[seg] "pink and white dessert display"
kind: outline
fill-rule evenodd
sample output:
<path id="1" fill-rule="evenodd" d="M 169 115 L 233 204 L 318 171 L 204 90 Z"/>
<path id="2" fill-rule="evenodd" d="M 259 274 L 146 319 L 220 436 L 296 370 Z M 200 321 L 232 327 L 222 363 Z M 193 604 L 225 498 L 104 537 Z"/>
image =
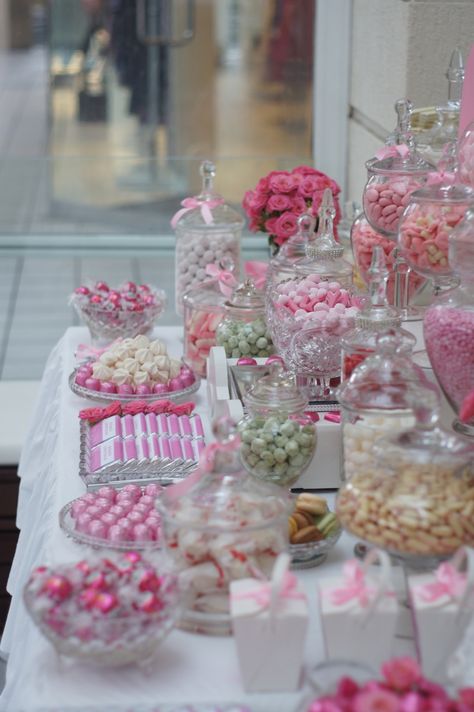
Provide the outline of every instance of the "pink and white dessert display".
<path id="1" fill-rule="evenodd" d="M 147 284 L 137 285 L 130 280 L 117 288 L 111 288 L 105 281 L 99 281 L 94 285 L 82 285 L 75 290 L 71 297 L 70 302 L 74 307 L 81 318 L 89 328 L 94 343 L 107 343 L 119 337 L 133 337 L 147 332 L 151 328 L 163 311 L 166 305 L 166 295 L 164 291 Z"/>
<path id="2" fill-rule="evenodd" d="M 165 344 L 158 339 L 151 341 L 144 334 L 132 338 L 117 340 L 94 361 L 82 365 L 75 371 L 74 382 L 77 386 L 109 396 L 117 394 L 118 398 L 128 398 L 136 395 L 144 397 L 159 397 L 183 391 L 193 386 L 196 380 L 193 371 L 180 361 L 169 356 Z"/>
<path id="3" fill-rule="evenodd" d="M 369 282 L 369 270 L 371 263 L 373 251 L 375 246 L 379 246 L 383 249 L 386 265 L 390 272 L 387 284 L 387 298 L 390 305 L 394 305 L 394 299 L 395 275 L 393 271 L 394 263 L 394 253 L 395 245 L 392 239 L 376 232 L 362 214 L 354 222 L 351 231 L 351 240 L 353 255 L 361 277 L 367 286 Z M 408 296 L 411 297 L 417 293 L 425 282 L 424 278 L 415 272 L 411 272 L 409 276 Z"/>
<path id="4" fill-rule="evenodd" d="M 448 238 L 450 233 L 463 218 L 469 204 L 449 205 L 437 204 L 433 202 L 413 202 L 405 214 L 400 224 L 398 243 L 403 256 L 412 267 L 421 274 L 429 277 L 434 276 L 450 276 L 452 271 L 448 259 Z"/>
<path id="5" fill-rule="evenodd" d="M 374 230 L 392 236 L 396 235 L 400 219 L 410 199 L 411 193 L 422 187 L 424 182 L 410 177 L 402 176 L 397 176 L 394 178 L 383 182 L 371 181 L 364 190 L 363 199 L 363 206 L 366 217 Z"/>
<path id="6" fill-rule="evenodd" d="M 149 548 L 161 545 L 161 518 L 156 508 L 156 504 L 164 489 L 159 484 L 149 484 L 143 487 L 130 484 L 119 490 L 109 486 L 103 486 L 94 492 L 90 492 L 74 500 L 62 509 L 60 515 L 60 525 L 70 535 L 83 543 L 113 548 Z"/>
<path id="7" fill-rule="evenodd" d="M 150 658 L 161 641 L 172 628 L 178 611 L 179 593 L 175 576 L 161 571 L 135 551 L 115 555 L 111 558 L 85 560 L 55 567 L 40 566 L 33 571 L 24 591 L 24 599 L 29 613 L 42 632 L 55 647 L 58 653 L 95 665 L 110 667 L 144 661 Z"/>

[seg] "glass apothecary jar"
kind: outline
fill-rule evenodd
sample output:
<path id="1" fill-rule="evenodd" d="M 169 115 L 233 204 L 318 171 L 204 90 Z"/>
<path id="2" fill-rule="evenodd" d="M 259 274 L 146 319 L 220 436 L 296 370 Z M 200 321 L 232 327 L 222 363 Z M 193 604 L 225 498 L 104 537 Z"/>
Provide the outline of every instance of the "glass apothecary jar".
<path id="1" fill-rule="evenodd" d="M 409 358 L 399 353 L 403 338 L 394 329 L 378 336 L 375 354 L 367 358 L 354 369 L 349 379 L 343 382 L 336 393 L 341 409 L 344 478 L 349 482 L 354 478 L 362 478 L 374 471 L 375 465 L 373 445 L 376 440 L 385 435 L 411 427 L 415 422 L 410 394 L 415 387 L 420 389 L 420 380 L 423 376 L 423 372 L 415 366 Z"/>
<path id="2" fill-rule="evenodd" d="M 439 383 L 448 401 L 458 417 L 454 424 L 455 429 L 465 435 L 474 436 L 474 209 L 469 209 L 464 219 L 451 233 L 449 240 L 449 260 L 455 276 L 460 280 L 460 284 L 455 290 L 451 290 L 440 296 L 425 313 L 423 326 L 425 344 L 431 365 Z"/>
<path id="3" fill-rule="evenodd" d="M 453 286 L 453 273 L 448 256 L 448 237 L 452 230 L 460 223 L 468 208 L 474 206 L 474 190 L 459 183 L 439 182 L 411 193 L 407 207 L 400 221 L 398 237 L 398 244 L 401 254 L 410 266 L 418 273 L 432 280 L 436 292 L 443 287 Z M 433 180 L 445 181 L 444 176 L 435 174 Z"/>
<path id="4" fill-rule="evenodd" d="M 175 292 L 176 310 L 179 315 L 183 314 L 183 295 L 188 291 L 199 286 L 206 277 L 206 265 L 222 262 L 222 260 L 231 259 L 238 273 L 240 262 L 240 241 L 244 221 L 241 215 L 225 203 L 223 198 L 213 190 L 213 181 L 215 174 L 215 165 L 209 161 L 204 161 L 200 168 L 203 184 L 201 193 L 194 197 L 185 199 L 182 203 L 182 207 L 174 216 L 171 223 L 176 235 L 175 266 Z"/>
<path id="5" fill-rule="evenodd" d="M 243 283 L 237 286 L 230 299 L 225 302 L 225 314 L 216 331 L 216 344 L 225 348 L 227 358 L 254 357 L 267 357 L 274 353 L 274 348 L 272 338 L 268 329 L 265 314 L 265 297 L 255 286 L 254 282 L 250 279 L 246 279 Z"/>
<path id="6" fill-rule="evenodd" d="M 434 166 L 423 159 L 416 150 L 408 119 L 399 138 L 403 143 L 383 147 L 376 155 L 377 160 L 371 159 L 366 163 L 368 179 L 363 192 L 363 206 L 365 215 L 372 228 L 377 232 L 395 239 L 397 234 L 400 218 L 408 202 L 410 194 L 424 185 L 429 172 L 434 170 Z"/>
<path id="7" fill-rule="evenodd" d="M 216 330 L 223 318 L 225 311 L 225 302 L 231 295 L 236 284 L 236 280 L 233 274 L 233 264 L 229 262 L 227 270 L 224 265 L 208 265 L 206 269 L 207 278 L 200 286 L 185 293 L 183 297 L 184 315 L 184 360 L 195 373 L 206 378 L 207 360 L 211 348 L 216 345 Z"/>
<path id="8" fill-rule="evenodd" d="M 369 356 L 375 352 L 379 335 L 390 329 L 397 329 L 401 340 L 399 352 L 410 355 L 417 340 L 411 333 L 401 328 L 401 315 L 399 311 L 389 305 L 386 293 L 389 276 L 382 247 L 377 245 L 373 248 L 371 265 L 369 269 L 369 285 L 370 303 L 366 306 L 354 317 L 354 328 L 344 334 L 341 339 L 342 361 L 341 375 L 343 380 L 349 378 L 354 368 Z"/>
<path id="9" fill-rule="evenodd" d="M 471 187 L 474 187 L 474 121 L 468 125 L 458 143 L 458 175 L 461 182 Z"/>
<path id="10" fill-rule="evenodd" d="M 304 413 L 308 406 L 308 402 L 297 387 L 293 376 L 286 371 L 280 362 L 272 362 L 269 375 L 258 380 L 243 398 L 247 414 L 239 424 L 239 431 L 242 439 L 241 456 L 245 468 L 256 478 L 286 487 L 293 485 L 310 463 L 316 446 L 316 429 L 312 419 Z"/>
<path id="11" fill-rule="evenodd" d="M 474 544 L 474 446 L 467 441 L 438 427 L 439 399 L 435 391 L 417 393 L 415 388 L 409 396 L 416 420 L 416 427 L 394 434 L 388 434 L 377 441 L 374 447 L 375 466 L 352 477 L 340 491 L 337 500 L 337 512 L 343 526 L 352 533 L 368 542 L 404 559 L 414 567 L 435 565 L 437 560 L 450 556 L 461 546 Z"/>
<path id="12" fill-rule="evenodd" d="M 162 517 L 165 546 L 178 574 L 181 589 L 185 593 L 184 612 L 179 625 L 194 632 L 209 634 L 230 634 L 229 589 L 231 581 L 251 577 L 270 578 L 277 555 L 288 549 L 288 516 L 291 510 L 289 496 L 282 489 L 249 476 L 242 467 L 239 455 L 240 439 L 232 422 L 226 420 L 218 422 L 214 429 L 217 442 L 207 447 L 202 455 L 199 471 L 176 486 L 168 488 L 159 506 Z"/>

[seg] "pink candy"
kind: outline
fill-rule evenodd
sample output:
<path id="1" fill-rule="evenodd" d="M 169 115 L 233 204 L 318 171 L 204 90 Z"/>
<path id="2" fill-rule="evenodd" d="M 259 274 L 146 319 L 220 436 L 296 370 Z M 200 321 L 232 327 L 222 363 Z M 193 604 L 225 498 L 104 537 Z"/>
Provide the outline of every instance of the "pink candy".
<path id="1" fill-rule="evenodd" d="M 110 289 L 108 285 L 103 281 L 99 281 L 92 287 L 82 286 L 75 289 L 74 295 L 74 299 L 78 300 L 81 306 L 85 306 L 89 303 L 95 306 L 102 306 L 104 310 L 119 311 L 123 310 L 128 311 L 143 311 L 148 307 L 153 307 L 162 303 L 157 294 L 151 290 L 150 286 L 146 285 L 137 286 L 134 282 L 127 282 L 117 289 Z"/>
<path id="2" fill-rule="evenodd" d="M 325 324 L 329 327 L 345 329 L 347 319 L 351 320 L 359 310 L 359 300 L 353 296 L 337 281 L 321 282 L 319 275 L 310 275 L 301 280 L 296 279 L 283 282 L 276 287 L 278 295 L 275 305 L 276 309 L 293 315 L 296 321 L 306 321 L 311 320 L 316 323 Z"/>
<path id="3" fill-rule="evenodd" d="M 363 199 L 363 207 L 368 220 L 375 230 L 391 235 L 396 235 L 400 219 L 410 199 L 410 194 L 421 187 L 424 181 L 418 181 L 406 176 L 398 176 L 394 179 L 383 182 L 370 181 L 364 192 Z"/>
<path id="4" fill-rule="evenodd" d="M 216 329 L 223 316 L 223 310 L 195 310 L 187 307 L 185 313 L 185 331 L 184 358 L 187 363 L 189 363 L 193 370 L 201 376 L 206 377 L 206 363 L 211 347 L 216 346 Z"/>

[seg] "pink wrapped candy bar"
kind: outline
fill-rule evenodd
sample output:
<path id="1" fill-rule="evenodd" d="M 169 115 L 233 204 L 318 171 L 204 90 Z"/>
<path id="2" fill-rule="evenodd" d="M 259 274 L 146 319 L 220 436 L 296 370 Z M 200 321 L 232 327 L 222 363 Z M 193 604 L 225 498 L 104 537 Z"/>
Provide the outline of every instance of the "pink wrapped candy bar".
<path id="1" fill-rule="evenodd" d="M 123 443 L 120 437 L 115 437 L 104 442 L 91 449 L 90 466 L 92 472 L 96 472 L 109 465 L 122 463 L 124 459 Z"/>
<path id="2" fill-rule="evenodd" d="M 90 432 L 90 445 L 93 447 L 111 438 L 122 435 L 120 418 L 117 416 L 112 416 L 91 427 Z"/>

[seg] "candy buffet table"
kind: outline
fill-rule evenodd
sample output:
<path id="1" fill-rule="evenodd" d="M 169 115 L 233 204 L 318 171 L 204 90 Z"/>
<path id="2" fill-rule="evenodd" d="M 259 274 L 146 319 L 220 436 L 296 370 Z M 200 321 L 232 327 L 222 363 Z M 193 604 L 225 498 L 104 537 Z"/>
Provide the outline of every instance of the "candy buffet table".
<path id="1" fill-rule="evenodd" d="M 135 667 L 107 670 L 90 668 L 58 658 L 50 644 L 40 634 L 25 611 L 22 600 L 22 588 L 32 568 L 42 563 L 55 563 L 83 558 L 87 550 L 66 537 L 59 528 L 58 512 L 63 505 L 84 492 L 85 487 L 78 474 L 79 442 L 78 411 L 88 404 L 69 390 L 68 377 L 74 366 L 74 352 L 78 343 L 87 343 L 88 333 L 85 328 L 70 328 L 52 352 L 45 369 L 36 410 L 22 454 L 19 471 L 21 479 L 17 522 L 21 533 L 8 584 L 13 600 L 1 644 L 2 655 L 9 655 L 6 686 L 0 698 L 0 710 L 8 712 L 43 710 L 129 710 L 147 707 L 163 711 L 182 703 L 243 703 L 256 712 L 290 712 L 298 708 L 303 692 L 274 694 L 246 694 L 241 687 L 236 653 L 232 638 L 211 638 L 174 630 L 159 648 L 151 670 L 146 672 Z M 312 614 L 306 649 L 306 664 L 310 667 L 323 659 L 322 637 L 317 616 L 316 583 L 318 577 L 333 575 L 337 566 L 351 554 L 354 540 L 344 535 L 321 567 L 298 573 L 308 595 Z M 158 329 L 157 335 L 165 341 L 171 355 L 181 356 L 180 328 L 169 327 Z M 205 383 L 194 397 L 198 412 L 206 414 Z M 396 653 L 413 652 L 412 640 L 397 639 Z"/>

